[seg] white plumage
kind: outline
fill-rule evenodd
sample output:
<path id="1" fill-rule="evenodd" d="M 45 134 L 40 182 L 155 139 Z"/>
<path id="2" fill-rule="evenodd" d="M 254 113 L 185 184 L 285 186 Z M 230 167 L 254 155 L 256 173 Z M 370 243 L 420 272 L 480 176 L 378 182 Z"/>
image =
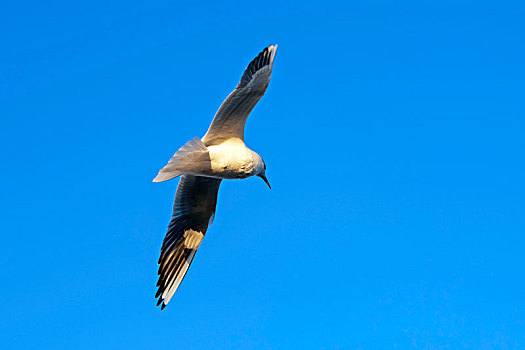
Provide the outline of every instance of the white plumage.
<path id="1" fill-rule="evenodd" d="M 214 217 L 218 191 L 222 179 L 243 179 L 254 175 L 260 177 L 270 186 L 265 176 L 266 166 L 261 157 L 244 144 L 244 129 L 247 118 L 256 104 L 264 94 L 270 81 L 277 45 L 271 45 L 266 48 L 249 64 L 236 88 L 225 100 L 216 114 L 207 132 L 202 139 L 196 137 L 188 142 L 175 153 L 166 166 L 161 169 L 153 181 L 160 182 L 182 176 L 177 189 L 173 209 L 172 218 L 168 227 L 168 231 L 164 239 L 159 260 L 159 279 L 157 285 L 158 306 L 162 303 L 162 309 L 168 304 L 184 277 L 207 230 Z"/>

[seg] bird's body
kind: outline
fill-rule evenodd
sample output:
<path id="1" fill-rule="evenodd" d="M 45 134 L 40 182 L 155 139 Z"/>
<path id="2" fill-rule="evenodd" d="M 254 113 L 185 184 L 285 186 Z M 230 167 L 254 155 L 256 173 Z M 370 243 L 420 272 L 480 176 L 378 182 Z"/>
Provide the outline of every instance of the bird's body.
<path id="1" fill-rule="evenodd" d="M 255 175 L 256 173 L 264 164 L 261 157 L 255 152 L 246 147 L 243 141 L 237 138 L 231 138 L 218 145 L 214 145 L 207 147 L 209 151 L 211 162 L 211 174 L 203 174 L 203 175 L 225 179 L 243 179 Z"/>
<path id="2" fill-rule="evenodd" d="M 271 45 L 266 48 L 249 64 L 236 88 L 223 103 L 216 114 L 207 132 L 202 139 L 196 137 L 188 142 L 177 151 L 165 167 L 161 169 L 153 181 L 160 182 L 181 176 L 174 202 L 172 218 L 168 226 L 168 231 L 164 239 L 159 260 L 159 275 L 157 297 L 159 297 L 158 305 L 162 304 L 162 310 L 171 299 L 185 275 L 206 232 L 214 217 L 218 191 L 222 179 L 242 179 L 254 176 L 260 177 L 270 186 L 265 176 L 266 166 L 261 157 L 244 144 L 244 127 L 248 116 L 268 87 L 277 45 Z"/>

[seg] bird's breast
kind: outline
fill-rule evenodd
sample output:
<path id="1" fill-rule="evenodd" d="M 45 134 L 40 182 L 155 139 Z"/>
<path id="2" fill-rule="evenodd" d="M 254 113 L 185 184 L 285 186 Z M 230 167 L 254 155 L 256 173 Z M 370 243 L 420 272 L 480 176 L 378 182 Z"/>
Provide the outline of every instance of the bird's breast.
<path id="1" fill-rule="evenodd" d="M 248 148 L 236 145 L 226 145 L 222 144 L 220 145 L 208 147 L 211 163 L 212 176 L 214 176 L 226 179 L 240 179 L 252 176 L 255 172 L 255 163 L 252 152 Z"/>

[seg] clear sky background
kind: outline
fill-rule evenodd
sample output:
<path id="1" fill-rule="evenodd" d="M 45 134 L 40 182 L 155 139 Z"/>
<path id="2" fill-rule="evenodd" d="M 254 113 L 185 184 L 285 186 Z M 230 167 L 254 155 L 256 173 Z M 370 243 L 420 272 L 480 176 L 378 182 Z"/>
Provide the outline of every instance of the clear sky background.
<path id="1" fill-rule="evenodd" d="M 121 1 L 4 1 L 0 6 L 0 218 L 0 348 L 5 349 L 325 349 L 525 349 L 525 84 L 525 6 L 520 2 L 440 1 L 394 2 L 369 1 L 163 2 Z M 222 183 L 215 218 L 180 289 L 164 312 L 155 306 L 157 258 L 170 216 L 177 181 L 155 184 L 150 181 L 178 148 L 193 137 L 203 135 L 221 103 L 238 82 L 247 64 L 267 45 L 279 43 L 271 85 L 247 122 L 246 143 L 265 158 L 272 191 L 258 178 Z"/>

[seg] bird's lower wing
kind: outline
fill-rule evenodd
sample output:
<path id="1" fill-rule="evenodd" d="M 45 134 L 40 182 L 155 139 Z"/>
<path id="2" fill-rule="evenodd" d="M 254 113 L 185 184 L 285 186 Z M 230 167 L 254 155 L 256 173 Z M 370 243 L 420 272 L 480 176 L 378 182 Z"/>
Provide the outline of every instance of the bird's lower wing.
<path id="1" fill-rule="evenodd" d="M 168 226 L 168 230 L 163 242 L 161 253 L 158 263 L 159 267 L 158 273 L 159 277 L 157 284 L 158 290 L 156 296 L 159 306 L 162 302 L 161 310 L 167 305 L 182 281 L 208 228 L 214 216 L 218 192 L 221 180 L 217 179 L 184 174 L 181 178 L 177 191 L 173 208 L 172 218 Z"/>

